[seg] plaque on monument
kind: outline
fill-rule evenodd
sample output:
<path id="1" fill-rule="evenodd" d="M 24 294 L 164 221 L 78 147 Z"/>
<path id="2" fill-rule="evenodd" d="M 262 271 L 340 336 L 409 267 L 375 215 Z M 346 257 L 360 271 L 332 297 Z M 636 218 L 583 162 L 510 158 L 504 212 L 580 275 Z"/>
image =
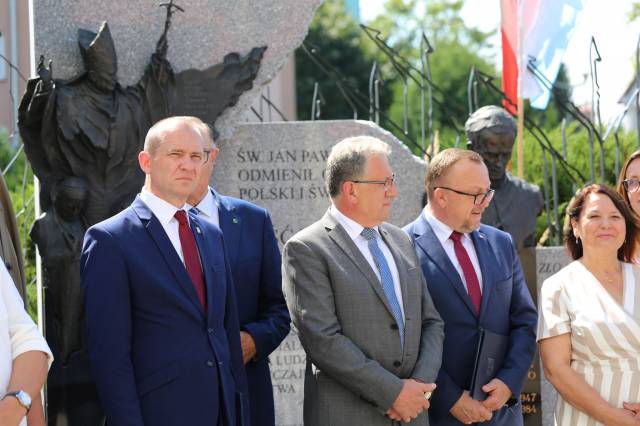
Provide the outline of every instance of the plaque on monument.
<path id="1" fill-rule="evenodd" d="M 262 123 L 239 125 L 232 140 L 219 140 L 220 152 L 212 181 L 214 187 L 222 193 L 244 199 L 266 208 L 271 214 L 279 243 L 283 244 L 298 231 L 319 219 L 330 205 L 330 199 L 323 178 L 327 158 L 332 145 L 347 137 L 361 135 L 373 136 L 389 144 L 392 150 L 390 163 L 397 176 L 398 195 L 393 205 L 390 222 L 402 226 L 416 218 L 422 207 L 423 180 L 426 166 L 422 160 L 412 155 L 405 145 L 388 132 L 369 122 L 357 121 L 316 121 L 310 122 Z M 271 354 L 270 361 L 276 411 L 276 424 L 280 426 L 302 425 L 302 411 L 305 359 L 305 353 L 293 330 L 276 351 Z"/>
<path id="2" fill-rule="evenodd" d="M 543 282 L 552 275 L 556 273 L 571 262 L 571 258 L 567 255 L 565 247 L 560 246 L 555 247 L 542 247 L 536 248 L 537 272 L 537 291 L 539 292 Z M 543 426 L 554 426 L 554 416 L 557 393 L 554 387 L 545 379 L 543 372 L 540 376 L 542 423 Z M 539 368 L 542 373 L 541 362 Z"/>

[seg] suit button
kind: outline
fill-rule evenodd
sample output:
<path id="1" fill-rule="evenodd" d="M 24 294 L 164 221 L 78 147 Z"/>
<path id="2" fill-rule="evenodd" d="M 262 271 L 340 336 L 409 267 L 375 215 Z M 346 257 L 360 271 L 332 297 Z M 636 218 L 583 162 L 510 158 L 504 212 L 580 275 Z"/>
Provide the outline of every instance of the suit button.
<path id="1" fill-rule="evenodd" d="M 209 361 L 206 362 L 206 364 L 208 367 L 212 367 L 216 364 L 214 362 L 209 360 Z"/>
<path id="2" fill-rule="evenodd" d="M 393 366 L 398 367 L 399 367 L 403 364 L 401 362 L 396 360 L 396 361 L 393 362 Z"/>
<path id="3" fill-rule="evenodd" d="M 213 330 L 214 332 L 213 328 L 208 328 L 208 332 L 209 334 L 213 334 Z"/>
<path id="4" fill-rule="evenodd" d="M 396 330 L 398 330 L 398 325 L 395 323 L 394 323 L 390 325 L 391 329 Z"/>

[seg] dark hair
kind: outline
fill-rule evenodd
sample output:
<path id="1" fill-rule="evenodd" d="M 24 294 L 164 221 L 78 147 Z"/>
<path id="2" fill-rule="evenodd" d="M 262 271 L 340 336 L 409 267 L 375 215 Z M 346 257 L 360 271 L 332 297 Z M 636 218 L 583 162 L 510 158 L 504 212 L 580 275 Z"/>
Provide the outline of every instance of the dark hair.
<path id="1" fill-rule="evenodd" d="M 623 182 L 625 179 L 628 167 L 632 162 L 640 157 L 640 150 L 637 150 L 630 155 L 625 162 L 620 172 L 618 179 L 617 187 L 617 191 L 622 197 L 625 202 L 630 206 L 631 204 L 629 199 L 628 194 L 624 186 Z"/>
<path id="2" fill-rule="evenodd" d="M 564 233 L 564 242 L 566 248 L 573 260 L 580 259 L 583 255 L 583 248 L 581 240 L 576 240 L 571 224 L 571 219 L 577 222 L 582 212 L 587 197 L 591 194 L 603 194 L 609 197 L 618 211 L 621 213 L 625 221 L 626 229 L 624 242 L 618 250 L 617 256 L 619 260 L 627 262 L 632 262 L 636 246 L 636 242 L 640 236 L 640 231 L 638 222 L 630 207 L 614 189 L 604 184 L 591 184 L 581 189 L 574 197 L 567 208 L 567 214 L 570 219 Z"/>

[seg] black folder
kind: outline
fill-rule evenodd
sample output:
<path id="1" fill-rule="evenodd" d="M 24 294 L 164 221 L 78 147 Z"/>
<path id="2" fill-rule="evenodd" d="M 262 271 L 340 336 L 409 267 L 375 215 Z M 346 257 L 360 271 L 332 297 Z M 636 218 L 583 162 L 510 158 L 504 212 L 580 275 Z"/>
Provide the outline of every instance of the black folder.
<path id="1" fill-rule="evenodd" d="M 481 388 L 495 377 L 497 373 L 502 366 L 507 351 L 509 340 L 509 336 L 497 334 L 485 329 L 480 329 L 479 338 L 475 359 L 473 373 L 470 388 L 470 396 L 476 400 L 485 400 L 488 396 Z"/>

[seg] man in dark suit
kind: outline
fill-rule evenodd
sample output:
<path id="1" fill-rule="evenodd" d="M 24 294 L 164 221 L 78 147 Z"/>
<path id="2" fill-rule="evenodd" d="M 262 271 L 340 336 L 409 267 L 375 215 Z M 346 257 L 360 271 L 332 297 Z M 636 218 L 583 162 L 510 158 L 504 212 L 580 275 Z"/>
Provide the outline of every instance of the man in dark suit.
<path id="1" fill-rule="evenodd" d="M 445 336 L 442 367 L 438 375 L 429 415 L 433 426 L 449 426 L 485 422 L 492 425 L 511 426 L 523 425 L 519 396 L 536 347 L 535 330 L 537 315 L 524 279 L 518 256 L 509 234 L 492 227 L 480 224 L 482 213 L 491 200 L 493 194 L 487 169 L 478 153 L 453 148 L 442 151 L 430 161 L 425 183 L 429 203 L 418 218 L 404 229 L 412 239 L 434 303 L 445 323 Z M 489 396 L 482 401 L 471 399 L 469 392 L 480 329 L 484 329 L 509 337 L 507 354 L 495 377 L 482 387 Z"/>
<path id="2" fill-rule="evenodd" d="M 248 202 L 217 193 L 209 184 L 219 149 L 215 144 L 209 128 L 205 126 L 203 133 L 210 159 L 204 166 L 197 188 L 188 199 L 188 203 L 195 207 L 198 215 L 220 227 L 223 233 L 237 298 L 237 303 L 243 359 L 247 373 L 252 426 L 273 426 L 275 422 L 273 394 L 268 357 L 288 334 L 290 327 L 290 318 L 281 287 L 281 258 L 270 216 L 266 210 Z"/>
<path id="3" fill-rule="evenodd" d="M 220 230 L 213 225 L 185 214 L 185 201 L 195 188 L 207 157 L 203 138 L 199 130 L 203 123 L 194 117 L 172 117 L 156 123 L 147 134 L 143 151 L 139 155 L 139 163 L 146 176 L 145 186 L 131 206 L 113 217 L 91 227 L 86 233 L 81 261 L 82 283 L 84 290 L 89 353 L 93 375 L 110 425 L 125 426 L 239 425 L 248 423 L 248 404 L 234 291 Z"/>
<path id="4" fill-rule="evenodd" d="M 388 426 L 400 420 L 418 426 L 428 426 L 429 400 L 441 362 L 443 325 L 430 297 L 410 240 L 402 230 L 386 222 L 397 190 L 389 161 L 390 147 L 383 142 L 367 135 L 342 140 L 333 147 L 327 161 L 325 177 L 332 204 L 323 217 L 288 240 L 283 251 L 283 287 L 292 318 L 307 356 L 305 373 L 304 424 L 308 426 Z"/>

